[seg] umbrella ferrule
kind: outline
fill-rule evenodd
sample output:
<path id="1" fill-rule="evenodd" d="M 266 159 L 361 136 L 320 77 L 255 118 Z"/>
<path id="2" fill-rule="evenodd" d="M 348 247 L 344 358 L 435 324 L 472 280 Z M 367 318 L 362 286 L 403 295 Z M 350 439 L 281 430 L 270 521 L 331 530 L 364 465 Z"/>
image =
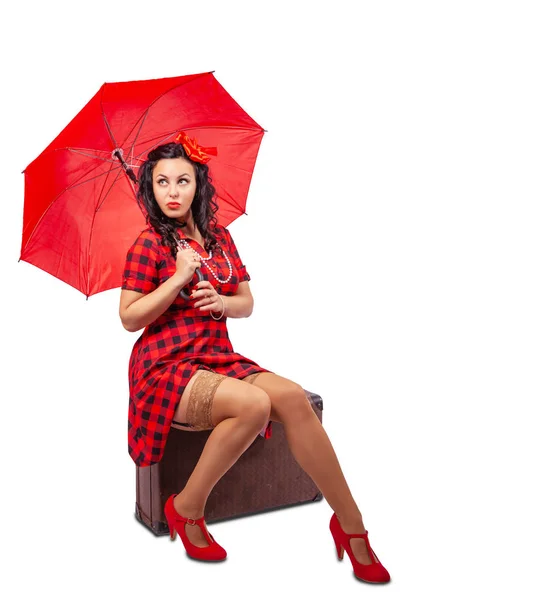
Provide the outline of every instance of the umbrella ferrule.
<path id="1" fill-rule="evenodd" d="M 121 162 L 124 167 L 127 167 L 127 165 L 122 158 L 123 152 L 121 148 L 117 148 L 112 151 L 112 158 L 117 158 Z"/>
<path id="2" fill-rule="evenodd" d="M 138 182 L 137 178 L 131 167 L 123 160 L 122 155 L 122 148 L 117 148 L 112 151 L 112 158 L 117 158 L 120 162 L 122 166 L 126 173 L 134 183 Z"/>

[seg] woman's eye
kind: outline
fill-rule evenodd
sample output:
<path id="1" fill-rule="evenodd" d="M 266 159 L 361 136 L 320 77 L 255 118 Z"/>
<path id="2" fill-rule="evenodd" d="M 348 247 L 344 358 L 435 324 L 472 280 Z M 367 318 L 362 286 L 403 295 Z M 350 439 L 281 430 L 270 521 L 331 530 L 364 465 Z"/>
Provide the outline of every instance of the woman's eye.
<path id="1" fill-rule="evenodd" d="M 159 181 L 158 179 L 158 184 L 166 183 L 168 181 L 164 179 L 160 179 Z M 179 183 L 183 182 L 188 183 L 188 179 L 184 178 L 181 178 L 179 181 Z"/>

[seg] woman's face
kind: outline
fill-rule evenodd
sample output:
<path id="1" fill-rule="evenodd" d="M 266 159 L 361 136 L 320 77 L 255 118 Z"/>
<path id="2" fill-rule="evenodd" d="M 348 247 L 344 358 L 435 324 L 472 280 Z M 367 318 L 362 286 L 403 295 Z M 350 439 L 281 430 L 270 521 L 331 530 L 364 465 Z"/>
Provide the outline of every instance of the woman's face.
<path id="1" fill-rule="evenodd" d="M 159 159 L 153 170 L 153 190 L 155 198 L 162 212 L 167 216 L 182 222 L 188 214 L 196 191 L 196 179 L 193 165 L 183 157 L 168 159 Z"/>

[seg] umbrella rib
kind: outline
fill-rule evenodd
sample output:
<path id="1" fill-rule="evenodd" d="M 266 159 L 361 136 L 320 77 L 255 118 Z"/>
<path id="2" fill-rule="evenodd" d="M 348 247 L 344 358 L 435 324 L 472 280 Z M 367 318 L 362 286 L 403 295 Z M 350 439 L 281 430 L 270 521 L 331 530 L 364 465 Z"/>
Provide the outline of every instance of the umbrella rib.
<path id="1" fill-rule="evenodd" d="M 217 125 L 215 126 L 199 126 L 195 127 L 187 128 L 186 127 L 187 131 L 192 131 L 210 129 L 229 129 L 245 131 L 260 131 L 260 128 L 237 127 L 231 126 L 225 126 Z M 144 160 L 139 157 L 147 153 L 158 145 L 160 145 L 160 138 L 156 137 L 154 143 L 154 144 L 139 154 L 134 157 L 135 159 Z M 164 138 L 165 139 L 169 138 L 177 133 L 178 129 L 175 129 Z"/>
<path id="2" fill-rule="evenodd" d="M 66 187 L 57 194 L 52 200 L 48 206 L 43 212 L 41 216 L 35 225 L 27 241 L 25 248 L 29 245 L 35 233 L 41 222 L 57 199 L 67 191 L 72 188 L 77 187 L 104 175 L 106 175 L 116 169 L 111 168 L 107 171 L 94 176 L 82 181 L 77 182 L 70 185 Z M 82 176 L 84 177 L 94 169 L 92 169 Z"/>
<path id="3" fill-rule="evenodd" d="M 150 109 L 160 98 L 177 88 L 193 81 L 199 77 L 210 75 L 214 72 L 212 71 L 208 73 L 203 73 L 179 83 L 172 87 L 166 90 L 153 100 L 152 101 L 145 110 L 143 114 L 137 121 L 132 129 L 134 129 L 140 121 L 141 124 L 133 142 L 131 144 L 131 148 L 130 152 L 132 153 L 133 148 L 136 141 Z M 109 134 L 116 149 L 118 146 L 110 128 L 107 118 L 104 111 L 102 98 L 100 104 L 102 115 Z M 123 141 L 122 145 L 125 145 L 130 134 Z M 102 97 L 104 92 L 102 90 Z"/>
<path id="4" fill-rule="evenodd" d="M 237 202 L 229 193 L 226 188 L 222 185 L 218 184 L 218 189 L 221 190 L 222 194 L 221 194 L 216 190 L 216 195 L 217 197 L 221 197 L 223 193 L 226 195 L 226 201 L 233 206 L 238 210 L 241 212 L 244 212 L 244 210 Z"/>
<path id="5" fill-rule="evenodd" d="M 102 92 L 100 102 L 100 106 L 102 114 L 103 119 L 107 129 L 109 135 L 115 148 L 119 147 L 118 146 L 110 128 L 106 115 L 104 111 L 103 102 L 104 91 L 106 86 L 106 84 L 105 83 L 102 87 Z"/>
<path id="6" fill-rule="evenodd" d="M 92 153 L 92 149 L 79 149 L 67 147 L 66 149 L 77 154 L 97 159 L 102 161 L 109 162 L 117 162 L 113 160 L 114 159 L 100 157 L 94 154 L 90 154 L 84 150 L 88 150 Z M 108 152 L 106 151 L 100 151 L 103 152 Z"/>
<path id="7" fill-rule="evenodd" d="M 73 183 L 65 188 L 58 194 L 54 200 L 55 201 L 60 195 L 64 193 L 71 188 L 77 187 L 84 184 L 94 180 L 95 179 L 101 177 L 110 173 L 116 170 L 122 171 L 117 164 L 116 166 L 91 177 L 87 179 Z M 88 174 L 82 176 L 86 176 Z"/>
<path id="8" fill-rule="evenodd" d="M 100 106 L 102 114 L 103 119 L 110 137 L 114 146 L 114 148 L 118 148 L 118 146 L 109 124 L 107 117 L 104 110 L 103 103 L 102 99 L 100 101 Z M 135 142 L 142 127 L 145 119 L 148 112 L 148 108 L 143 115 L 142 122 L 137 133 L 137 137 L 135 137 Z M 125 162 L 129 167 L 133 166 L 138 168 L 138 165 L 129 165 L 126 157 Z M 104 87 L 102 93 L 102 97 L 104 93 Z M 131 157 L 132 155 L 132 147 L 131 149 Z"/>
<path id="9" fill-rule="evenodd" d="M 92 245 L 92 237 L 94 228 L 94 224 L 96 215 L 100 208 L 103 203 L 123 172 L 122 170 L 119 170 L 111 185 L 105 194 L 103 198 L 97 205 L 94 212 L 90 229 L 88 248 L 87 257 L 87 263 L 85 271 L 86 276 L 87 296 L 88 297 L 90 282 L 89 278 L 90 272 L 91 249 Z M 106 173 L 106 178 L 103 185 L 103 190 L 105 186 L 108 178 L 108 173 Z"/>
<path id="10" fill-rule="evenodd" d="M 151 146 L 139 154 L 133 157 L 131 153 L 130 155 L 132 158 L 141 160 L 140 157 L 145 154 L 149 153 L 151 150 L 159 145 L 161 145 L 160 143 L 160 139 L 156 138 L 157 141 Z M 175 134 L 169 134 L 162 140 L 162 144 L 165 139 L 170 138 L 170 137 Z M 133 148 L 132 146 L 130 152 L 132 153 Z"/>
<path id="11" fill-rule="evenodd" d="M 130 156 L 132 161 L 134 161 L 133 153 L 135 144 L 137 140 L 141 130 L 144 125 L 147 116 L 149 111 L 149 108 L 147 108 L 141 120 L 140 126 L 138 127 L 136 135 L 132 143 L 131 142 L 129 153 L 125 161 L 125 163 Z"/>
<path id="12" fill-rule="evenodd" d="M 107 198 L 108 194 L 109 194 L 120 177 L 124 172 L 121 169 L 114 179 L 108 190 L 106 192 L 104 196 L 101 200 L 97 205 L 95 209 L 95 215 L 98 210 L 99 210 L 101 206 Z M 107 182 L 107 178 L 106 176 L 106 180 Z M 106 181 L 104 184 L 105 185 Z"/>
<path id="13" fill-rule="evenodd" d="M 247 131 L 255 131 L 259 132 L 261 131 L 266 132 L 264 128 L 256 127 L 235 126 L 227 125 L 216 125 L 212 126 L 206 125 L 200 125 L 198 126 L 185 128 L 188 131 L 193 131 L 207 129 L 227 129 Z M 61 150 L 76 151 L 72 148 L 68 147 L 62 148 L 53 148 L 44 152 L 40 155 L 40 159 L 51 152 L 57 152 Z M 109 161 L 109 159 L 105 159 L 95 156 L 93 157 L 99 160 L 104 160 L 108 162 L 117 162 L 115 161 Z M 146 152 L 143 152 L 135 157 L 135 158 L 139 157 Z M 22 171 L 22 173 L 26 173 L 27 168 Z M 175 129 L 173 133 L 175 133 L 179 130 Z M 98 150 L 101 152 L 108 152 L 103 150 Z M 166 137 L 171 137 L 171 133 Z M 135 167 L 140 165 L 131 165 Z"/>
<path id="14" fill-rule="evenodd" d="M 192 82 L 196 79 L 208 75 L 212 75 L 213 71 L 205 73 L 197 74 L 197 75 L 179 83 L 161 93 L 154 99 L 151 102 L 145 110 L 143 116 L 137 120 L 137 124 L 140 120 L 144 121 L 147 114 L 152 106 L 161 98 L 167 94 L 180 87 Z M 103 106 L 102 108 L 102 112 L 104 115 Z M 127 138 L 124 141 L 126 144 Z M 129 137 L 129 133 L 127 137 Z"/>
<path id="15" fill-rule="evenodd" d="M 152 101 L 145 110 L 142 116 L 136 121 L 135 128 L 141 120 L 142 122 L 138 130 L 140 131 L 146 119 L 148 113 L 152 107 L 159 99 L 178 88 L 192 82 L 196 79 L 208 75 L 212 75 L 214 71 L 203 73 L 196 76 L 181 82 L 170 88 L 166 90 L 153 100 Z M 215 126 L 214 128 L 219 128 L 242 129 L 248 131 L 259 131 L 260 128 L 264 131 L 260 126 L 256 127 L 251 127 Z M 202 129 L 212 128 L 208 126 L 206 127 L 198 127 L 187 129 L 190 131 L 201 128 Z M 106 122 L 109 131 L 109 126 L 106 119 L 101 100 L 102 113 Z M 135 140 L 131 145 L 131 153 L 138 136 L 138 131 L 136 137 L 135 135 Z M 144 152 L 135 157 L 136 158 L 143 156 Z M 123 142 L 124 145 L 127 141 L 127 138 Z M 174 133 L 178 132 L 176 129 Z M 115 139 L 114 142 L 115 145 Z"/>
<path id="16" fill-rule="evenodd" d="M 105 158 L 92 154 L 82 151 L 88 149 L 82 149 L 84 150 L 72 148 L 66 148 L 66 149 L 77 154 L 89 157 L 94 158 L 101 161 L 113 163 L 118 166 L 121 166 L 121 163 L 112 158 Z M 138 167 L 141 165 L 130 165 L 129 166 Z M 102 150 L 98 150 L 98 152 L 109 152 Z"/>
<path id="17" fill-rule="evenodd" d="M 230 168 L 237 170 L 250 175 L 252 176 L 254 171 L 250 171 L 225 162 L 218 161 L 218 164 Z"/>

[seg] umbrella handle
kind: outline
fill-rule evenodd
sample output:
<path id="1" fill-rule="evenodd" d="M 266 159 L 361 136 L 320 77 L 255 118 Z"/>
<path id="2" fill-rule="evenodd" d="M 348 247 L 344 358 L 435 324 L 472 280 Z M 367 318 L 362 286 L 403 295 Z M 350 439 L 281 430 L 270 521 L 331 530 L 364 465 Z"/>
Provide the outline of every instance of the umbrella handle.
<path id="1" fill-rule="evenodd" d="M 196 268 L 195 273 L 198 277 L 199 282 L 207 279 L 200 269 L 201 268 Z M 183 299 L 187 301 L 190 300 L 190 295 L 186 294 L 184 290 L 191 283 L 189 282 L 185 288 L 181 289 L 179 293 Z"/>

